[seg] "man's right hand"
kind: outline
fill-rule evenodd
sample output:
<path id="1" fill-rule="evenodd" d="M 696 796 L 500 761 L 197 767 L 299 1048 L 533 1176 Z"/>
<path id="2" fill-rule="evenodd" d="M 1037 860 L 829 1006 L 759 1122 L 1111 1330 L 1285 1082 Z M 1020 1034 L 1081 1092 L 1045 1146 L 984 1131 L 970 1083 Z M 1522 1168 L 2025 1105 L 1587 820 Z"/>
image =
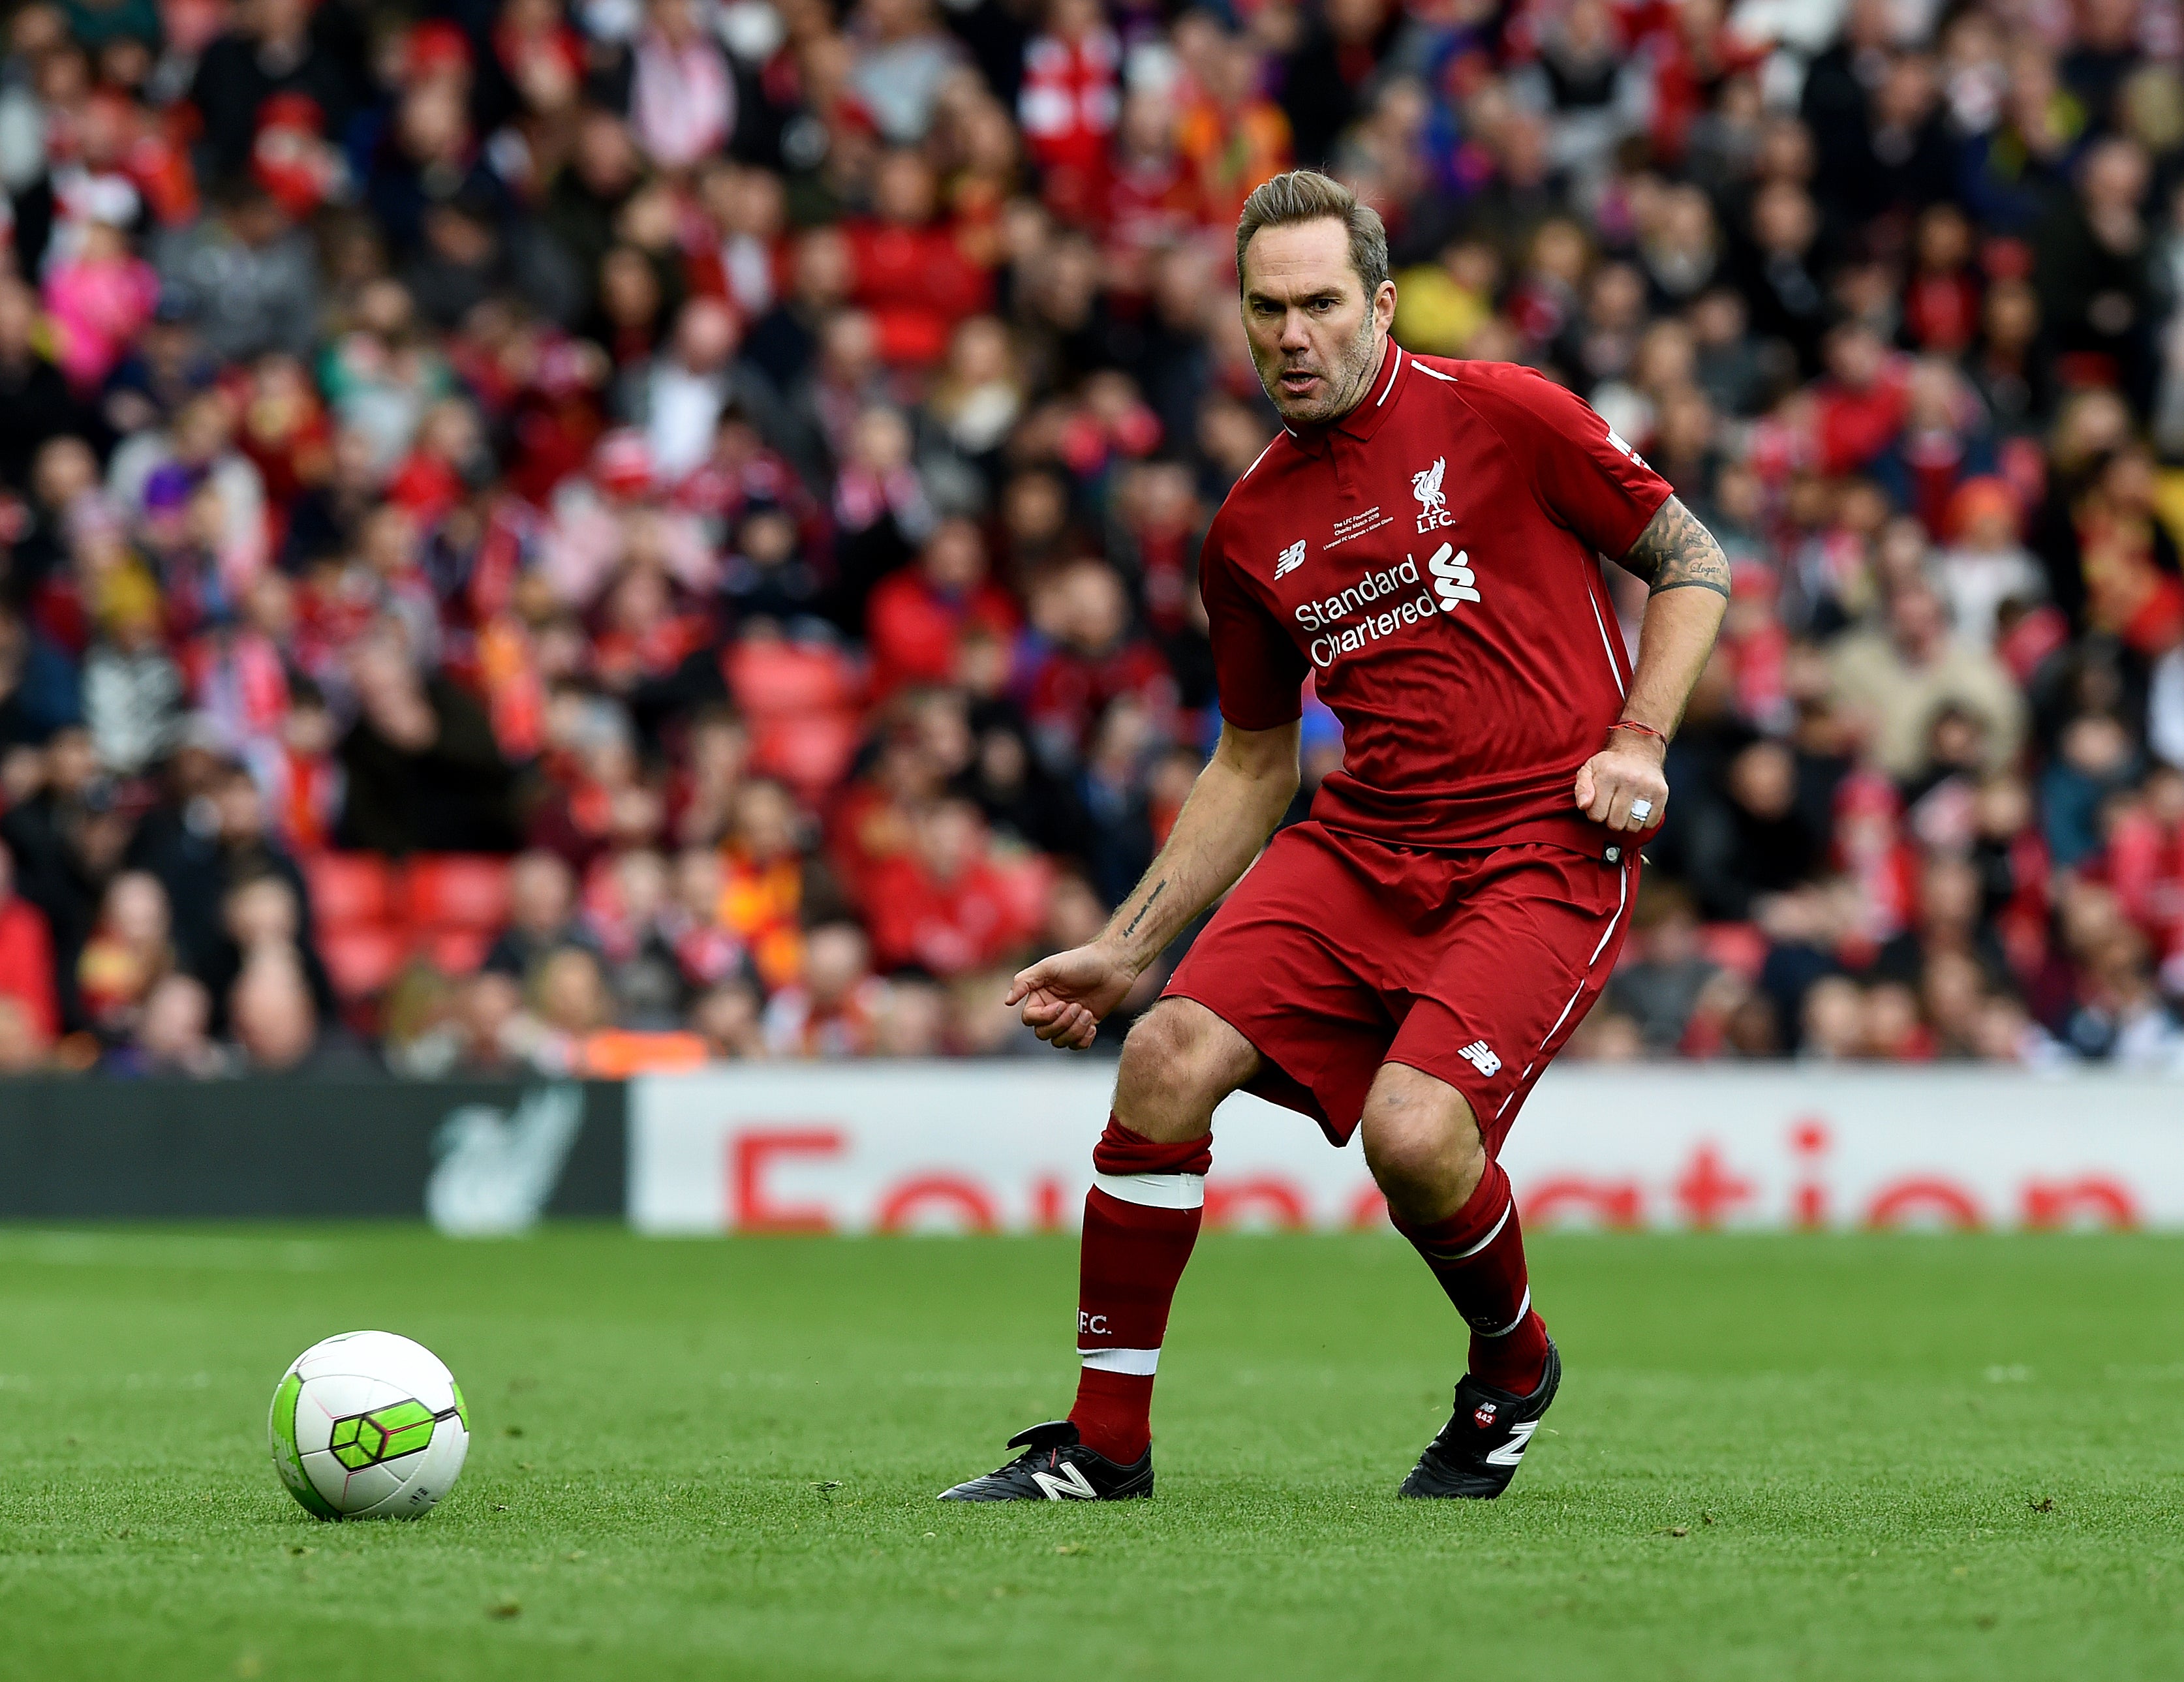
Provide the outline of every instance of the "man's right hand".
<path id="1" fill-rule="evenodd" d="M 1097 941 L 1047 957 L 1017 974 L 1005 1003 L 1021 1006 L 1021 1019 L 1043 1039 L 1063 1049 L 1088 1050 L 1096 1037 L 1098 1022 L 1118 1005 L 1136 980 L 1136 972 L 1108 944 Z"/>

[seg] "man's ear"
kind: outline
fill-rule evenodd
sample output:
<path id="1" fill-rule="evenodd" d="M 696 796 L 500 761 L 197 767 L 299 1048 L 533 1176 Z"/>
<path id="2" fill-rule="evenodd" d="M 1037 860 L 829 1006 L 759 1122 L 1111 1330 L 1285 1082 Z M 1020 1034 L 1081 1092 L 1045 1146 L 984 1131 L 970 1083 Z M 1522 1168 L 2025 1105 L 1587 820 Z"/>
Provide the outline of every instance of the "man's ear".
<path id="1" fill-rule="evenodd" d="M 1396 307 L 1396 288 L 1392 280 L 1383 281 L 1376 292 L 1374 301 L 1374 315 L 1379 326 L 1384 331 L 1391 327 Z"/>

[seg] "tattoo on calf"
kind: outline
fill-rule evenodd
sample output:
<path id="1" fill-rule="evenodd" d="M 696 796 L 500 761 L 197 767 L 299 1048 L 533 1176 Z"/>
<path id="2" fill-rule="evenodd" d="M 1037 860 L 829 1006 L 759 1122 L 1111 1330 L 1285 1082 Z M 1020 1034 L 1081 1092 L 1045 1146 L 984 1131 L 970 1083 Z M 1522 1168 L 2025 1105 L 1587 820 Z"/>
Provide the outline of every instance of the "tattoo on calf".
<path id="1" fill-rule="evenodd" d="M 1619 564 L 1649 584 L 1651 595 L 1680 588 L 1695 587 L 1713 590 L 1726 599 L 1730 593 L 1730 567 L 1715 539 L 1675 497 L 1671 497 L 1660 509 Z"/>

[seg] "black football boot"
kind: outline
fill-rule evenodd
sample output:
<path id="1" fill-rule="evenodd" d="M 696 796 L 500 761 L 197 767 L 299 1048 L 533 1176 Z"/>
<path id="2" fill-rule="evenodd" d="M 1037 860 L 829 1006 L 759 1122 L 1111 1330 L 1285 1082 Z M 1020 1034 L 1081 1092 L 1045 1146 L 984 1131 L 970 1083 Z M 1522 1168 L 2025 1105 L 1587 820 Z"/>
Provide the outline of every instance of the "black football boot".
<path id="1" fill-rule="evenodd" d="M 1522 1396 L 1482 1384 L 1468 1373 L 1455 1389 L 1455 1410 L 1448 1424 L 1425 1450 L 1398 1492 L 1404 1497 L 1492 1500 L 1503 1492 L 1515 1475 L 1528 1445 L 1556 1395 L 1561 1374 L 1560 1355 L 1550 1337 L 1543 1377 L 1530 1395 Z"/>
<path id="2" fill-rule="evenodd" d="M 1017 1457 L 993 1472 L 946 1490 L 938 1498 L 943 1501 L 1113 1501 L 1150 1497 L 1154 1484 L 1150 1449 L 1132 1466 L 1117 1465 L 1082 1443 L 1077 1426 L 1066 1419 L 1035 1425 L 1011 1438 L 1006 1446 L 1024 1451 Z"/>

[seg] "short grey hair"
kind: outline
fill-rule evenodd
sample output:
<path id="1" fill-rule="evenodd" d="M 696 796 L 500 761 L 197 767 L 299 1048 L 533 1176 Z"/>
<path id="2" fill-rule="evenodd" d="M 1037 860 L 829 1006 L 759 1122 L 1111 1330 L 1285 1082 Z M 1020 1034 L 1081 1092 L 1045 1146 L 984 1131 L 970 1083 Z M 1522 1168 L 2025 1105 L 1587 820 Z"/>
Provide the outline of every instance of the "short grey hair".
<path id="1" fill-rule="evenodd" d="M 1341 183 L 1311 170 L 1298 170 L 1275 175 L 1255 188 L 1245 203 L 1236 230 L 1236 259 L 1240 294 L 1243 286 L 1245 249 L 1261 229 L 1299 225 L 1328 218 L 1342 223 L 1347 232 L 1351 261 L 1369 303 L 1390 276 L 1386 232 L 1380 216 Z"/>

